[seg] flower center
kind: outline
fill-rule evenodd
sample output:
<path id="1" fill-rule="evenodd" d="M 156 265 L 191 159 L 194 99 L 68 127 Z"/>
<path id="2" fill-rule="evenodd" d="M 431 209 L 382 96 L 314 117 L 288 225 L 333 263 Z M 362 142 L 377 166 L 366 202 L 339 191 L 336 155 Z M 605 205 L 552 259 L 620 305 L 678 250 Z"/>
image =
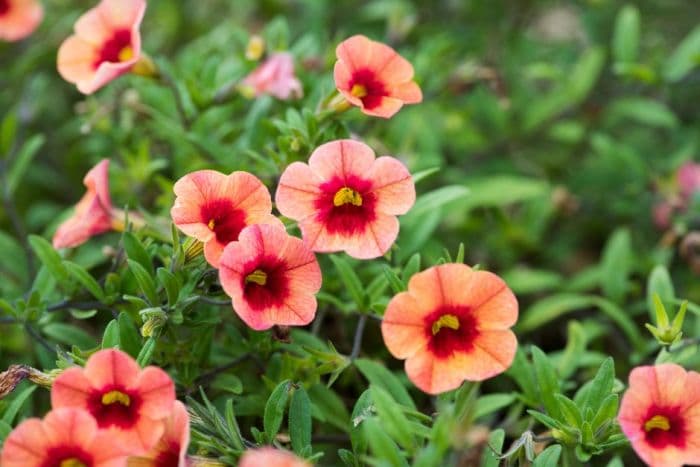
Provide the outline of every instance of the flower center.
<path id="1" fill-rule="evenodd" d="M 266 285 L 267 281 L 267 273 L 257 268 L 255 271 L 245 277 L 245 283 L 254 283 L 262 286 Z"/>
<path id="2" fill-rule="evenodd" d="M 352 87 L 350 92 L 352 96 L 362 99 L 361 98 L 368 96 L 368 92 L 367 87 L 361 84 L 354 84 Z"/>
<path id="3" fill-rule="evenodd" d="M 6 13 L 10 10 L 10 5 L 8 0 L 0 0 L 0 15 L 4 15 Z"/>
<path id="4" fill-rule="evenodd" d="M 131 43 L 131 32 L 127 29 L 123 29 L 115 32 L 112 37 L 105 41 L 99 54 L 94 64 L 95 68 L 99 67 L 102 62 L 118 63 L 130 60 L 135 55 Z"/>
<path id="5" fill-rule="evenodd" d="M 215 219 L 211 219 L 210 221 L 209 219 L 208 225 L 207 223 L 209 229 L 213 231 L 215 230 L 216 223 Z"/>
<path id="6" fill-rule="evenodd" d="M 362 206 L 363 202 L 362 197 L 359 192 L 347 187 L 343 187 L 338 190 L 334 196 L 333 201 L 334 206 L 338 207 L 342 206 L 346 204 L 351 204 L 355 206 Z"/>
<path id="7" fill-rule="evenodd" d="M 85 463 L 84 463 L 80 460 L 76 458 L 68 458 L 70 459 L 62 460 L 59 465 L 61 467 L 87 467 Z"/>
<path id="8" fill-rule="evenodd" d="M 442 328 L 448 328 L 454 330 L 459 330 L 460 326 L 459 319 L 455 315 L 449 314 L 444 314 L 437 320 L 432 324 L 432 333 L 434 336 L 438 334 Z"/>
<path id="9" fill-rule="evenodd" d="M 644 424 L 644 430 L 647 432 L 657 429 L 665 431 L 670 431 L 671 427 L 669 420 L 667 417 L 660 415 L 655 415 Z"/>
<path id="10" fill-rule="evenodd" d="M 119 51 L 118 56 L 119 61 L 122 62 L 130 60 L 134 55 L 132 47 L 129 45 L 127 45 Z"/>
<path id="11" fill-rule="evenodd" d="M 129 407 L 131 403 L 131 400 L 129 396 L 121 391 L 114 390 L 104 394 L 101 399 L 102 405 L 111 405 L 117 403 L 122 405 L 126 407 Z"/>

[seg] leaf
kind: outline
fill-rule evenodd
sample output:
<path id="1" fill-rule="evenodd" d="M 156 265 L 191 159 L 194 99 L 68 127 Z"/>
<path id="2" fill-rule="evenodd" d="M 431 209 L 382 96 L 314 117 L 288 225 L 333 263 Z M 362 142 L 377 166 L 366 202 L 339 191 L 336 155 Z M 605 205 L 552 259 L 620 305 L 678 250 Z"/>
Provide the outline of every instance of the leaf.
<path id="1" fill-rule="evenodd" d="M 590 408 L 595 414 L 599 410 L 605 398 L 612 393 L 615 377 L 613 357 L 608 357 L 601 365 L 598 371 L 592 381 L 584 399 L 581 404 L 584 411 Z"/>
<path id="2" fill-rule="evenodd" d="M 63 265 L 61 257 L 54 249 L 48 241 L 41 237 L 36 235 L 29 235 L 28 240 L 33 250 L 41 262 L 60 285 L 67 283 L 70 277 L 68 271 Z"/>
<path id="3" fill-rule="evenodd" d="M 413 437 L 409 427 L 409 423 L 400 406 L 398 405 L 387 391 L 380 387 L 375 385 L 370 385 L 370 391 L 382 426 L 391 437 L 397 441 L 400 446 L 407 450 L 412 450 L 414 443 Z"/>
<path id="4" fill-rule="evenodd" d="M 366 296 L 361 282 L 354 270 L 345 259 L 337 255 L 331 255 L 330 258 L 334 265 L 340 277 L 357 307 L 357 311 L 361 312 L 366 311 Z"/>
<path id="5" fill-rule="evenodd" d="M 108 324 L 105 329 L 102 340 L 101 348 L 103 349 L 110 348 L 120 348 L 120 333 L 118 321 L 116 319 L 112 319 Z"/>
<path id="6" fill-rule="evenodd" d="M 42 135 L 34 135 L 25 142 L 19 151 L 7 177 L 8 189 L 10 195 L 14 194 L 17 188 L 21 183 L 27 170 L 31 165 L 34 158 L 45 141 L 45 137 Z"/>
<path id="7" fill-rule="evenodd" d="M 152 276 L 155 274 L 152 261 L 149 255 L 142 244 L 132 232 L 126 231 L 123 234 L 122 241 L 128 258 L 137 262 Z"/>
<path id="8" fill-rule="evenodd" d="M 549 415 L 556 419 L 560 418 L 561 414 L 555 395 L 560 392 L 559 381 L 554 368 L 544 352 L 542 352 L 537 346 L 532 346 L 532 354 L 537 384 L 538 384 L 540 400 Z"/>
<path id="9" fill-rule="evenodd" d="M 350 434 L 351 444 L 355 453 L 359 455 L 365 452 L 367 448 L 367 440 L 362 429 L 362 426 L 367 419 L 373 416 L 374 410 L 370 391 L 368 388 L 360 395 L 355 404 L 351 416 L 351 425 Z"/>
<path id="10" fill-rule="evenodd" d="M 384 274 L 394 294 L 397 294 L 407 289 L 403 281 L 399 277 L 396 272 L 387 265 L 383 265 L 382 268 Z"/>
<path id="11" fill-rule="evenodd" d="M 696 26 L 682 41 L 663 65 L 663 73 L 665 80 L 673 82 L 678 81 L 685 77 L 688 73 L 700 63 L 700 26 Z"/>
<path id="12" fill-rule="evenodd" d="M 516 400 L 516 394 L 496 393 L 494 394 L 490 394 L 479 397 L 477 401 L 473 417 L 475 420 L 479 418 L 499 410 L 510 405 Z"/>
<path id="13" fill-rule="evenodd" d="M 497 429 L 490 433 L 488 443 L 483 450 L 480 467 L 498 467 L 500 464 L 500 454 L 501 454 L 505 438 L 505 431 L 502 429 Z"/>
<path id="14" fill-rule="evenodd" d="M 467 211 L 475 208 L 494 207 L 501 207 L 538 198 L 548 194 L 551 188 L 547 182 L 537 178 L 509 175 L 494 175 L 484 178 L 472 179 L 467 182 L 471 189 L 471 194 L 459 207 Z"/>
<path id="15" fill-rule="evenodd" d="M 82 349 L 90 349 L 96 347 L 96 341 L 90 334 L 75 326 L 62 323 L 52 323 L 45 326 L 42 330 L 44 334 L 59 342 L 70 346 L 75 345 Z"/>
<path id="16" fill-rule="evenodd" d="M 654 294 L 658 294 L 661 301 L 668 308 L 673 302 L 675 298 L 675 293 L 673 284 L 667 268 L 662 265 L 656 265 L 651 272 L 647 281 L 647 307 L 650 318 L 653 323 L 656 315 L 655 313 Z"/>
<path id="17" fill-rule="evenodd" d="M 280 429 L 284 414 L 285 409 L 289 398 L 289 392 L 291 383 L 290 380 L 284 380 L 273 390 L 265 405 L 263 423 L 266 439 L 270 442 L 274 439 Z"/>
<path id="18" fill-rule="evenodd" d="M 616 417 L 618 411 L 619 401 L 619 396 L 616 394 L 608 394 L 603 400 L 598 411 L 595 415 L 591 423 L 593 431 L 597 431 L 604 423 Z"/>
<path id="19" fill-rule="evenodd" d="M 0 158 L 5 158 L 9 156 L 13 146 L 16 134 L 18 120 L 16 111 L 10 109 L 0 123 Z"/>
<path id="20" fill-rule="evenodd" d="M 559 460 L 562 450 L 562 446 L 554 444 L 548 447 L 537 456 L 532 464 L 532 467 L 553 467 L 558 465 Z"/>
<path id="21" fill-rule="evenodd" d="M 420 269 L 421 259 L 420 253 L 415 253 L 406 263 L 406 265 L 404 266 L 401 278 L 402 278 L 403 282 L 407 284 L 412 276 L 417 273 Z"/>
<path id="22" fill-rule="evenodd" d="M 557 429 L 562 429 L 563 425 L 557 420 L 541 412 L 534 410 L 529 410 L 526 412 L 538 421 L 544 425 L 550 428 Z"/>
<path id="23" fill-rule="evenodd" d="M 156 345 L 156 339 L 153 337 L 149 337 L 145 342 L 138 355 L 136 359 L 140 367 L 144 367 L 150 364 Z"/>
<path id="24" fill-rule="evenodd" d="M 136 326 L 129 314 L 125 312 L 121 312 L 118 317 L 119 330 L 120 334 L 120 349 L 135 358 L 140 354 L 142 340 Z"/>
<path id="25" fill-rule="evenodd" d="M 401 382 L 394 374 L 381 364 L 367 359 L 355 359 L 354 364 L 369 381 L 370 383 L 380 387 L 389 392 L 396 401 L 403 405 L 412 409 L 416 408 L 414 403 L 408 392 Z"/>
<path id="26" fill-rule="evenodd" d="M 557 367 L 558 373 L 563 380 L 565 380 L 572 375 L 579 365 L 580 359 L 586 348 L 587 340 L 585 329 L 578 321 L 570 321 L 568 324 L 568 330 L 566 347 L 559 358 Z"/>
<path id="27" fill-rule="evenodd" d="M 568 425 L 575 428 L 581 427 L 583 420 L 583 416 L 574 401 L 561 394 L 555 394 L 555 397 L 558 403 L 560 411 Z"/>
<path id="28" fill-rule="evenodd" d="M 180 290 L 180 286 L 175 275 L 163 267 L 159 267 L 156 272 L 159 281 L 163 287 L 165 289 L 169 306 L 172 307 L 176 305 L 179 295 Z"/>
<path id="29" fill-rule="evenodd" d="M 421 181 L 440 171 L 440 167 L 433 167 L 415 173 L 412 175 L 413 183 L 417 184 Z"/>
<path id="30" fill-rule="evenodd" d="M 292 395 L 289 410 L 289 418 L 288 420 L 291 443 L 294 452 L 301 455 L 304 450 L 311 447 L 312 420 L 311 419 L 311 403 L 308 395 L 304 388 L 299 386 Z"/>
<path id="31" fill-rule="evenodd" d="M 628 229 L 617 229 L 610 237 L 604 248 L 601 261 L 602 287 L 604 294 L 614 302 L 621 303 L 628 289 L 628 277 L 631 271 L 631 265 L 632 255 L 630 235 Z"/>
<path id="32" fill-rule="evenodd" d="M 465 198 L 470 193 L 470 189 L 465 186 L 459 185 L 448 185 L 421 195 L 417 199 L 415 204 L 408 214 L 412 219 L 418 219 L 427 212 L 438 209 L 445 205 Z"/>
<path id="33" fill-rule="evenodd" d="M 313 405 L 320 413 L 323 417 L 322 421 L 324 421 L 345 432 L 349 432 L 350 415 L 347 410 L 343 401 L 336 393 L 328 388 L 323 384 L 317 383 L 309 388 L 308 393 Z"/>
<path id="34" fill-rule="evenodd" d="M 613 57 L 619 62 L 632 62 L 636 61 L 638 56 L 640 29 L 640 15 L 638 9 L 633 4 L 626 4 L 619 12 L 616 18 L 615 28 L 613 33 L 612 46 Z"/>
<path id="35" fill-rule="evenodd" d="M 160 301 L 157 294 L 155 283 L 152 277 L 144 267 L 139 263 L 131 259 L 127 260 L 129 268 L 133 274 L 142 292 L 148 301 L 150 305 L 156 306 Z"/>
<path id="36" fill-rule="evenodd" d="M 648 98 L 634 97 L 628 97 L 615 100 L 608 108 L 607 111 L 611 118 L 618 119 L 629 119 L 645 125 L 662 128 L 673 128 L 679 125 L 678 119 L 674 113 L 663 103 Z"/>
<path id="37" fill-rule="evenodd" d="M 503 279 L 515 294 L 525 294 L 542 292 L 558 288 L 564 281 L 561 275 L 552 271 L 534 269 L 518 267 L 510 270 L 503 274 Z"/>
<path id="38" fill-rule="evenodd" d="M 538 400 L 536 382 L 534 378 L 534 371 L 531 364 L 527 359 L 523 350 L 522 347 L 518 347 L 513 363 L 506 373 L 516 382 L 522 391 L 524 396 L 528 399 L 531 404 L 536 404 Z"/>
<path id="39" fill-rule="evenodd" d="M 62 263 L 65 268 L 84 288 L 90 292 L 93 297 L 100 301 L 105 301 L 105 296 L 104 292 L 97 281 L 86 269 L 79 265 L 65 259 Z"/>
<path id="40" fill-rule="evenodd" d="M 401 454 L 397 446 L 374 418 L 368 418 L 362 425 L 365 436 L 368 441 L 370 449 L 376 458 L 387 461 L 393 467 L 409 466 Z"/>
<path id="41" fill-rule="evenodd" d="M 11 402 L 4 411 L 2 418 L 0 421 L 9 425 L 12 425 L 14 419 L 25 402 L 32 394 L 36 390 L 37 386 L 32 385 L 24 389 L 15 396 Z"/>

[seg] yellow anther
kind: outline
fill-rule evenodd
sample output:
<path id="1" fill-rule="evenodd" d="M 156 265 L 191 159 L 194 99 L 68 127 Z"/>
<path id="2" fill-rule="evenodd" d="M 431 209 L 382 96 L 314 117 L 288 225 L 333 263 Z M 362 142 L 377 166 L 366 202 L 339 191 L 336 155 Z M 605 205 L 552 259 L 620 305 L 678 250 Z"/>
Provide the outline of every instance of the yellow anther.
<path id="1" fill-rule="evenodd" d="M 355 206 L 362 206 L 363 200 L 361 195 L 356 191 L 348 187 L 344 187 L 337 191 L 333 199 L 334 206 L 338 207 L 347 204 L 351 204 Z"/>
<path id="2" fill-rule="evenodd" d="M 671 427 L 670 428 L 670 423 L 667 417 L 659 415 L 656 415 L 650 419 L 644 424 L 644 428 L 646 432 L 648 432 L 654 429 L 659 429 L 665 431 L 669 431 Z"/>
<path id="3" fill-rule="evenodd" d="M 355 84 L 351 89 L 350 94 L 355 97 L 360 98 L 366 97 L 368 95 L 367 88 L 363 85 L 359 84 Z"/>
<path id="4" fill-rule="evenodd" d="M 208 223 L 207 225 L 210 230 L 214 230 L 215 224 L 215 219 L 211 219 Z"/>
<path id="5" fill-rule="evenodd" d="M 460 326 L 459 319 L 454 315 L 450 314 L 446 314 L 441 316 L 438 320 L 433 323 L 432 328 L 432 334 L 435 335 L 443 328 L 446 327 L 454 330 L 458 330 Z"/>
<path id="6" fill-rule="evenodd" d="M 70 458 L 60 462 L 60 467 L 86 467 L 86 465 L 81 461 L 75 458 Z"/>
<path id="7" fill-rule="evenodd" d="M 252 282 L 262 286 L 266 285 L 267 279 L 267 274 L 263 271 L 256 269 L 254 272 L 246 276 L 245 280 L 246 284 Z"/>
<path id="8" fill-rule="evenodd" d="M 118 58 L 121 63 L 122 62 L 127 61 L 133 58 L 134 55 L 133 50 L 131 46 L 127 46 L 123 48 L 119 51 Z"/>
<path id="9" fill-rule="evenodd" d="M 120 404 L 127 407 L 130 406 L 131 401 L 129 396 L 121 391 L 113 390 L 103 395 L 101 401 L 103 405 L 110 405 L 116 403 Z"/>

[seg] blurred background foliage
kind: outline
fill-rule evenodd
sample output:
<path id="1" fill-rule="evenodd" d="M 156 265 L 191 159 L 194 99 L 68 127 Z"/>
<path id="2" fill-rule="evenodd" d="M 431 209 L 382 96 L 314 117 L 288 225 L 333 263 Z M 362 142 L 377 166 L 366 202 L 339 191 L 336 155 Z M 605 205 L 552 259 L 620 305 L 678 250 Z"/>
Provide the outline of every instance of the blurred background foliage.
<path id="1" fill-rule="evenodd" d="M 414 174 L 421 173 L 418 205 L 404 218 L 397 246 L 385 262 L 349 262 L 367 289 L 359 304 L 328 258 L 323 258 L 324 286 L 320 299 L 324 330 L 294 331 L 294 341 L 309 346 L 298 354 L 274 353 L 268 335 L 245 330 L 225 306 L 183 307 L 186 322 L 195 326 L 191 336 L 180 336 L 192 352 L 159 341 L 156 363 L 172 364 L 182 391 L 195 394 L 195 383 L 214 382 L 209 398 L 221 404 L 228 391 L 236 394 L 236 413 L 244 418 L 261 414 L 271 389 L 286 378 L 306 381 L 314 403 L 325 399 L 326 409 L 314 417 L 341 432 L 348 431 L 349 415 L 364 385 L 355 371 L 343 372 L 331 393 L 320 382 L 307 348 L 327 352 L 314 358 L 335 358 L 324 341 L 330 340 L 341 354 L 350 354 L 355 327 L 351 312 L 381 313 L 391 294 L 383 263 L 401 275 L 436 263 L 465 244 L 465 261 L 501 274 L 518 295 L 522 316 L 516 329 L 521 344 L 537 344 L 558 364 L 565 391 L 591 378 L 607 354 L 613 356 L 618 377 L 623 382 L 631 366 L 652 360 L 659 344 L 652 344 L 642 324 L 652 320 L 651 293 L 657 291 L 672 310 L 682 297 L 690 300 L 685 342 L 672 359 L 697 370 L 700 290 L 697 274 L 700 248 L 691 235 L 681 256 L 680 244 L 700 225 L 700 192 L 662 228 L 654 224 L 653 206 L 678 192 L 675 172 L 684 162 L 697 160 L 700 138 L 697 101 L 700 97 L 700 3 L 677 0 L 612 1 L 475 0 L 283 1 L 150 0 L 141 30 L 145 49 L 163 71 L 161 82 L 135 76 L 122 77 L 91 97 L 84 97 L 56 74 L 55 52 L 79 15 L 94 4 L 87 1 L 45 0 L 46 18 L 38 31 L 22 43 L 0 44 L 0 184 L 4 201 L 0 214 L 0 292 L 6 307 L 24 310 L 23 327 L 0 321 L 0 368 L 17 361 L 53 369 L 55 344 L 87 350 L 97 345 L 110 314 L 73 309 L 70 316 L 46 311 L 76 293 L 76 287 L 57 288 L 32 252 L 27 234 L 49 237 L 83 193 L 82 177 L 100 158 L 112 158 L 111 182 L 114 204 L 146 213 L 168 238 L 173 180 L 200 168 L 252 171 L 273 190 L 281 170 L 293 160 L 305 160 L 318 144 L 338 137 L 359 136 L 378 152 L 402 158 Z M 320 102 L 334 89 L 332 74 L 335 44 L 358 32 L 392 45 L 413 64 L 425 101 L 386 121 L 368 118 L 353 109 L 340 118 L 319 119 L 315 112 Z M 268 51 L 291 50 L 304 88 L 303 100 L 284 102 L 268 97 L 249 99 L 235 92 L 235 85 L 257 65 L 244 57 L 251 33 L 264 36 Z M 64 256 L 91 271 L 107 291 L 120 235 L 108 233 Z M 268 358 L 262 382 L 255 371 L 209 376 L 206 371 L 249 352 Z M 381 359 L 392 369 L 402 368 L 384 349 L 376 321 L 369 320 L 361 355 Z M 512 411 L 498 422 L 513 439 L 531 423 Z M 174 252 L 168 244 L 140 238 L 157 266 Z M 125 273 L 113 286 L 115 297 L 139 290 Z M 518 386 L 503 378 L 484 384 L 488 391 L 513 392 Z M 119 305 L 131 313 L 131 327 L 142 324 L 138 305 Z M 412 390 L 419 408 L 426 409 L 432 402 Z M 195 284 L 216 288 L 211 274 Z M 331 369 L 345 368 L 342 359 L 329 363 Z"/>

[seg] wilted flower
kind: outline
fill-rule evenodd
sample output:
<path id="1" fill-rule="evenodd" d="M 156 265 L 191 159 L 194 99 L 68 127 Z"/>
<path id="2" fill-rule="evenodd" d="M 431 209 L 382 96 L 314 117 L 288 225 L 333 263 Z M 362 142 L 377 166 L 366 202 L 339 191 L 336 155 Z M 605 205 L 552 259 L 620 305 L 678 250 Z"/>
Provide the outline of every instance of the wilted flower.
<path id="1" fill-rule="evenodd" d="M 205 258 L 214 267 L 219 268 L 219 259 L 224 248 L 227 244 L 238 239 L 239 234 L 244 227 L 253 224 L 270 224 L 283 227 L 281 221 L 271 214 L 272 204 L 269 191 L 259 179 L 247 172 L 238 171 L 227 175 L 211 170 L 200 170 L 186 175 L 176 182 L 173 189 L 176 197 L 171 213 L 173 221 L 178 228 L 186 234 L 197 239 L 205 244 L 204 249 Z"/>
<path id="2" fill-rule="evenodd" d="M 102 0 L 99 4 L 80 17 L 74 26 L 75 34 L 64 41 L 58 52 L 57 64 L 59 72 L 64 79 L 77 85 L 78 90 L 85 94 L 91 94 L 115 78 L 130 71 L 141 59 L 141 39 L 139 29 L 146 7 L 146 0 Z"/>
<path id="3" fill-rule="evenodd" d="M 313 251 L 322 252 L 346 251 L 350 256 L 362 259 L 375 258 L 382 255 L 391 247 L 399 232 L 399 223 L 396 216 L 407 212 L 415 202 L 415 188 L 409 171 L 398 159 L 386 156 L 376 159 L 373 150 L 363 143 L 351 140 L 337 140 L 322 145 L 313 152 L 308 163 L 294 162 L 286 168 L 280 179 L 276 195 L 277 208 L 283 215 L 298 221 L 305 242 Z"/>
<path id="4" fill-rule="evenodd" d="M 128 461 L 128 467 L 186 467 L 188 464 L 186 457 L 190 437 L 189 418 L 185 405 L 179 401 L 175 401 L 172 412 L 169 417 L 165 422 L 165 430 L 162 436 L 156 445 L 143 457 L 131 457 Z"/>
<path id="5" fill-rule="evenodd" d="M 362 35 L 355 35 L 339 44 L 336 49 L 337 60 L 334 70 L 335 84 L 340 93 L 352 104 L 360 107 L 363 113 L 390 119 L 404 104 L 414 104 L 422 101 L 422 91 L 413 79 L 414 71 L 411 64 L 390 47 L 382 43 L 373 41 Z"/>
<path id="6" fill-rule="evenodd" d="M 51 400 L 53 408 L 72 407 L 84 409 L 94 417 L 99 428 L 108 431 L 113 441 L 120 441 L 131 450 L 131 455 L 140 455 L 147 452 L 154 447 L 163 434 L 165 420 L 172 412 L 175 399 L 174 385 L 168 374 L 159 368 L 151 366 L 141 370 L 136 362 L 128 355 L 116 349 L 106 349 L 93 354 L 88 360 L 84 369 L 77 367 L 67 369 L 56 378 L 51 391 Z"/>
<path id="7" fill-rule="evenodd" d="M 75 408 L 60 408 L 49 412 L 43 420 L 32 418 L 24 421 L 11 432 L 4 443 L 0 459 L 0 464 L 4 467 L 122 467 L 126 465 L 127 451 L 106 432 L 99 431 L 95 420 L 87 411 Z"/>
<path id="8" fill-rule="evenodd" d="M 303 93 L 300 81 L 296 77 L 294 73 L 294 64 L 292 54 L 283 52 L 281 53 L 274 53 L 261 64 L 243 80 L 243 86 L 252 89 L 254 95 L 259 96 L 263 94 L 269 94 L 283 100 L 302 97 Z"/>
<path id="9" fill-rule="evenodd" d="M 246 450 L 239 460 L 238 467 L 311 467 L 311 464 L 297 457 L 290 452 L 270 447 L 262 447 L 262 448 Z"/>
<path id="10" fill-rule="evenodd" d="M 517 340 L 510 328 L 517 321 L 518 305 L 516 298 L 501 278 L 490 272 L 474 270 L 463 264 L 443 264 L 414 275 L 409 281 L 408 291 L 397 294 L 388 304 L 381 327 L 386 346 L 395 358 L 406 359 L 405 367 L 409 379 L 424 392 L 436 394 L 457 388 L 465 381 L 481 381 L 501 373 L 511 365 L 517 348 Z"/>
<path id="11" fill-rule="evenodd" d="M 9 41 L 18 41 L 30 35 L 37 27 L 40 24 L 43 17 L 43 8 L 41 4 L 38 0 L 0 0 L 0 40 Z"/>
<path id="12" fill-rule="evenodd" d="M 629 386 L 622 399 L 618 419 L 621 429 L 630 441 L 635 451 L 644 462 L 653 467 L 679 467 L 685 464 L 692 465 L 700 465 L 700 373 L 692 371 L 687 372 L 681 367 L 675 364 L 662 364 L 654 366 L 642 366 L 633 369 L 629 377 Z"/>
<path id="13" fill-rule="evenodd" d="M 264 330 L 276 325 L 305 325 L 313 320 L 317 306 L 315 294 L 321 287 L 321 271 L 314 254 L 303 244 L 302 240 L 288 235 L 284 229 L 270 225 L 252 225 L 242 231 L 238 241 L 230 243 L 225 249 L 221 257 L 220 268 L 220 281 L 225 292 L 231 297 L 234 310 L 243 321 L 255 330 Z"/>

